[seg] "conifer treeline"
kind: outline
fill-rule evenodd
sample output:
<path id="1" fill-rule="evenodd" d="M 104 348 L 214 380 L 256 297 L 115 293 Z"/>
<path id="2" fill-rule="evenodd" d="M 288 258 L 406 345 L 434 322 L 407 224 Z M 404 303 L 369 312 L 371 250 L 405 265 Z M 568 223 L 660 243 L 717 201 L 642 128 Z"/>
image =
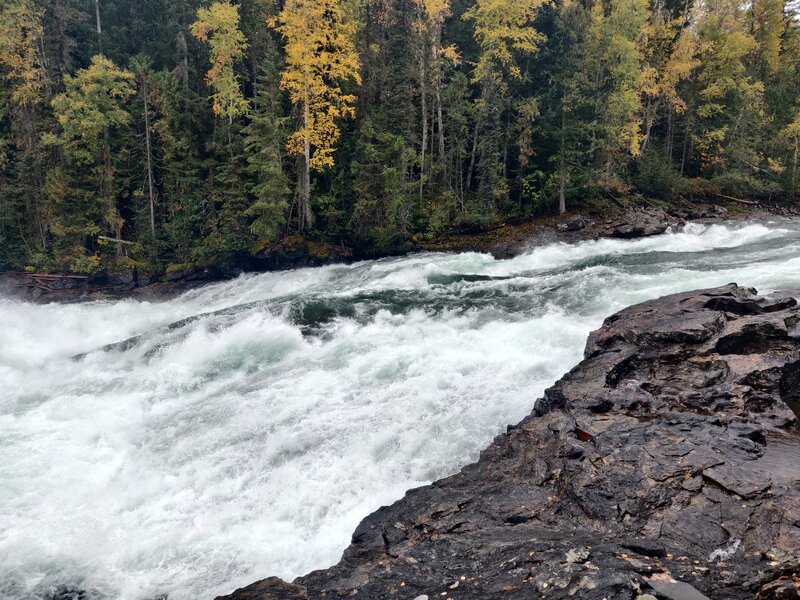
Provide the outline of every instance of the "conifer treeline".
<path id="1" fill-rule="evenodd" d="M 800 28 L 794 5 L 781 0 L 246 0 L 6 0 L 0 5 L 0 265 L 4 267 L 89 272 L 135 266 L 158 270 L 172 264 L 203 263 L 236 253 L 255 252 L 289 235 L 352 245 L 367 253 L 400 250 L 413 240 L 566 209 L 590 198 L 611 198 L 634 193 L 663 200 L 726 196 L 794 201 L 800 194 Z"/>

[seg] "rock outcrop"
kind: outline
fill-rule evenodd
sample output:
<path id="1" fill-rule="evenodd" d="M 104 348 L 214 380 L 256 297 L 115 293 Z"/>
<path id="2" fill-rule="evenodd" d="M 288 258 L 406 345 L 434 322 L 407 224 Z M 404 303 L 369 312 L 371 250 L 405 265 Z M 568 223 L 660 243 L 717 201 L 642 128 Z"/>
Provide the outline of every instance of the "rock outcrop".
<path id="1" fill-rule="evenodd" d="M 358 527 L 339 564 L 288 583 L 272 578 L 234 592 L 228 600 L 298 600 L 347 598 L 423 600 L 569 598 L 589 599 L 797 599 L 800 586 L 800 434 L 796 412 L 800 412 L 800 309 L 792 297 L 768 300 L 733 284 L 723 288 L 680 294 L 634 306 L 611 317 L 588 340 L 584 360 L 537 401 L 530 416 L 501 435 L 481 455 L 480 460 L 453 476 L 407 493 L 402 500 L 367 517 Z"/>

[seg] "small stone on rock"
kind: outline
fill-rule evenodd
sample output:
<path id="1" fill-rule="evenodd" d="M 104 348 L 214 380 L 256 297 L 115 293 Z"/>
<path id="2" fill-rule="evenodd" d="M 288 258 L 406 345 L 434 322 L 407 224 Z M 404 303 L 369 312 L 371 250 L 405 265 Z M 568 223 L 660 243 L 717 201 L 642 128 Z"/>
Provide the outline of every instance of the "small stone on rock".
<path id="1" fill-rule="evenodd" d="M 576 563 L 585 563 L 589 558 L 591 553 L 588 548 L 583 547 L 581 548 L 576 548 L 569 550 L 566 554 L 566 562 L 573 564 Z"/>

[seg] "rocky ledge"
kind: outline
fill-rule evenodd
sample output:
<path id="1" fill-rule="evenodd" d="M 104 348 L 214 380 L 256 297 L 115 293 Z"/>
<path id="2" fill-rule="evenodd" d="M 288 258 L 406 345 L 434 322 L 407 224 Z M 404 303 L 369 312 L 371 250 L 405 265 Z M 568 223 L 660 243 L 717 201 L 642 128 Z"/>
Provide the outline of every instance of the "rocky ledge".
<path id="1" fill-rule="evenodd" d="M 300 578 L 291 583 L 269 578 L 225 597 L 231 600 L 297 600 L 346 598 L 427 600 L 551 598 L 673 600 L 798 598 L 800 586 L 800 433 L 796 413 L 800 411 L 800 311 L 794 298 L 762 299 L 754 290 L 731 286 L 675 295 L 629 308 L 611 317 L 588 340 L 584 360 L 538 400 L 531 415 L 499 437 L 481 455 L 480 460 L 451 477 L 407 493 L 401 501 L 379 510 L 362 521 L 338 565 Z"/>

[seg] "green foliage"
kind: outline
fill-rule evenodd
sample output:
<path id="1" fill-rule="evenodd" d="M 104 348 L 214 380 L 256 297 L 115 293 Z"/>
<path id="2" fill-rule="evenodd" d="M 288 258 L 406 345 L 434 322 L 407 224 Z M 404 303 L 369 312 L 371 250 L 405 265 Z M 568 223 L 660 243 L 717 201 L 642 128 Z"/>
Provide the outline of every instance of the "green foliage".
<path id="1" fill-rule="evenodd" d="M 254 106 L 250 123 L 242 129 L 246 163 L 245 171 L 248 177 L 248 188 L 253 201 L 243 214 L 251 220 L 250 231 L 257 239 L 259 246 L 275 242 L 285 228 L 288 209 L 289 182 L 284 170 L 282 160 L 282 141 L 288 132 L 287 119 L 283 116 L 278 87 L 278 72 L 277 53 L 272 40 L 268 39 L 266 43 L 266 56 L 261 67 L 261 73 L 256 83 Z"/>
<path id="2" fill-rule="evenodd" d="M 636 189 L 647 197 L 668 200 L 675 200 L 685 193 L 686 186 L 676 169 L 674 164 L 666 157 L 664 149 L 651 144 L 644 153 L 639 156 L 635 164 L 632 181 Z"/>
<path id="3" fill-rule="evenodd" d="M 140 0 L 133 11 L 129 0 L 105 0 L 101 3 L 102 35 L 94 31 L 94 5 L 83 0 L 6 0 L 0 14 L 0 268 L 93 271 L 135 267 L 160 273 L 169 265 L 209 264 L 225 257 L 281 245 L 302 230 L 302 247 L 351 246 L 359 256 L 402 251 L 418 240 L 486 230 L 504 221 L 542 216 L 590 202 L 609 203 L 609 195 L 640 194 L 663 202 L 746 197 L 796 202 L 800 196 L 800 21 L 784 0 L 736 1 L 544 0 L 300 0 L 278 3 L 268 0 Z"/>
<path id="4" fill-rule="evenodd" d="M 64 163 L 52 167 L 48 173 L 46 187 L 51 204 L 51 229 L 61 264 L 76 272 L 91 272 L 103 265 L 104 259 L 113 260 L 123 255 L 121 243 L 113 250 L 104 243 L 94 243 L 100 235 L 121 239 L 124 223 L 120 207 L 125 194 L 126 163 L 130 142 L 127 130 L 132 118 L 124 105 L 133 93 L 133 74 L 119 68 L 103 56 L 94 56 L 89 67 L 64 78 L 64 92 L 53 98 L 52 105 L 59 128 L 57 133 L 44 135 L 43 142 L 58 149 Z M 92 240 L 87 248 L 85 242 L 87 238 Z"/>
<path id="5" fill-rule="evenodd" d="M 702 4 L 706 12 L 700 17 L 698 32 L 701 44 L 700 67 L 697 77 L 698 91 L 693 117 L 697 127 L 692 139 L 700 153 L 700 170 L 712 175 L 718 175 L 738 153 L 740 159 L 745 155 L 750 159 L 753 144 L 758 140 L 757 133 L 763 119 L 763 104 L 764 82 L 757 79 L 753 73 L 749 72 L 748 65 L 759 48 L 756 40 L 745 25 L 745 14 L 738 0 L 725 0 L 721 2 L 706 2 Z"/>

